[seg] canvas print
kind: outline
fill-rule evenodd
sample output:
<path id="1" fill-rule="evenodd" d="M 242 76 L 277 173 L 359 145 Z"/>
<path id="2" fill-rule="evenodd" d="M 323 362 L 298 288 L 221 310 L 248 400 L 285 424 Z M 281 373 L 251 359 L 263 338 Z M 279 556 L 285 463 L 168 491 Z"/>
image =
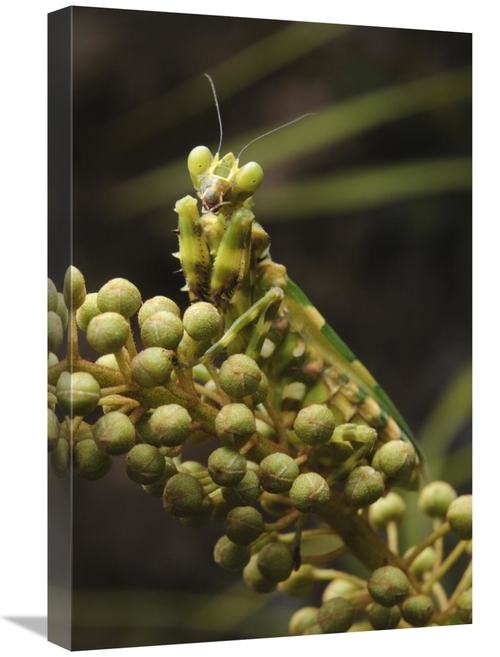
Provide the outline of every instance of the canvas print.
<path id="1" fill-rule="evenodd" d="M 74 650 L 430 627 L 472 623 L 471 366 L 471 34 L 315 23 L 72 7 L 49 15 L 49 242 L 48 337 L 49 640 Z"/>

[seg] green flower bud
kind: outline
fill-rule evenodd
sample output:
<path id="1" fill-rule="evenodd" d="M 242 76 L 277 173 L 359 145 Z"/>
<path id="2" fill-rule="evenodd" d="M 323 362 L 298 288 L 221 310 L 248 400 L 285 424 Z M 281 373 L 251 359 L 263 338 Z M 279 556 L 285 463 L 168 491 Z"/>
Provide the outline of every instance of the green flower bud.
<path id="1" fill-rule="evenodd" d="M 324 478 L 314 472 L 309 472 L 298 476 L 293 483 L 289 494 L 292 505 L 301 512 L 315 512 L 320 506 L 328 501 L 330 497 L 330 493 L 328 485 Z"/>
<path id="2" fill-rule="evenodd" d="M 246 458 L 236 451 L 228 447 L 221 447 L 213 451 L 208 460 L 208 470 L 211 477 L 215 483 L 221 486 L 233 486 L 243 479 L 246 471 Z"/>
<path id="3" fill-rule="evenodd" d="M 136 483 L 144 485 L 149 485 L 158 481 L 163 475 L 165 471 L 165 459 L 158 449 L 153 446 L 146 444 L 137 444 L 127 454 L 125 461 L 125 465 L 127 473 L 130 479 Z"/>
<path id="4" fill-rule="evenodd" d="M 203 489 L 199 481 L 189 474 L 185 473 L 178 473 L 169 479 L 166 484 L 163 494 L 163 505 L 166 511 L 177 517 L 183 517 L 198 513 L 201 511 L 204 496 Z"/>
<path id="5" fill-rule="evenodd" d="M 225 525 L 225 532 L 228 538 L 234 543 L 241 545 L 249 545 L 259 537 L 264 532 L 264 521 L 261 513 L 256 509 L 250 506 L 236 508 L 230 511 L 226 518 Z"/>
<path id="6" fill-rule="evenodd" d="M 296 417 L 293 427 L 294 431 L 302 442 L 312 446 L 315 446 L 327 443 L 332 436 L 335 428 L 335 420 L 333 414 L 326 406 L 318 404 L 313 404 L 301 410 Z"/>
<path id="7" fill-rule="evenodd" d="M 449 506 L 446 517 L 451 526 L 452 530 L 463 540 L 470 540 L 472 537 L 472 495 L 462 495 L 454 500 Z"/>
<path id="8" fill-rule="evenodd" d="M 222 334 L 223 328 L 222 318 L 218 311 L 212 304 L 205 302 L 195 302 L 184 312 L 183 323 L 184 328 L 192 339 L 202 342 L 208 342 Z"/>
<path id="9" fill-rule="evenodd" d="M 70 266 L 67 270 L 64 278 L 63 291 L 64 301 L 67 308 L 72 310 L 76 310 L 85 302 L 86 292 L 85 281 L 82 273 L 75 266 Z"/>
<path id="10" fill-rule="evenodd" d="M 56 312 L 58 304 L 58 292 L 56 287 L 52 280 L 48 277 L 48 312 L 52 311 Z"/>
<path id="11" fill-rule="evenodd" d="M 241 448 L 256 431 L 256 427 L 255 418 L 252 412 L 245 404 L 239 403 L 233 403 L 225 406 L 221 409 L 216 418 L 215 425 L 217 435 L 224 445 L 230 447 L 237 449 Z"/>
<path id="12" fill-rule="evenodd" d="M 292 572 L 294 565 L 294 560 L 291 548 L 283 543 L 278 542 L 274 542 L 266 545 L 262 548 L 258 554 L 257 565 L 259 570 L 263 577 L 272 582 L 280 582 L 289 578 Z"/>
<path id="13" fill-rule="evenodd" d="M 50 454 L 50 461 L 54 473 L 59 479 L 64 477 L 69 473 L 70 450 L 69 442 L 60 438 L 57 444 Z"/>
<path id="14" fill-rule="evenodd" d="M 409 583 L 405 574 L 401 569 L 391 566 L 386 566 L 377 569 L 373 572 L 368 582 L 368 590 L 374 601 L 386 607 L 391 607 L 398 604 L 404 600 L 408 593 L 409 587 Z"/>
<path id="15" fill-rule="evenodd" d="M 182 523 L 186 526 L 193 528 L 197 528 L 205 525 L 211 520 L 214 509 L 214 505 L 210 497 L 205 497 L 202 502 L 200 510 L 195 513 L 188 516 L 179 518 Z"/>
<path id="16" fill-rule="evenodd" d="M 451 485 L 443 481 L 435 481 L 428 484 L 421 490 L 418 501 L 419 509 L 429 517 L 444 518 L 452 501 L 457 498 L 457 493 Z"/>
<path id="17" fill-rule="evenodd" d="M 84 439 L 74 445 L 73 456 L 73 465 L 75 474 L 79 477 L 91 480 L 96 480 L 101 478 L 108 473 L 112 465 L 112 457 L 101 450 L 92 439 Z"/>
<path id="18" fill-rule="evenodd" d="M 278 452 L 265 457 L 260 464 L 260 476 L 262 488 L 271 493 L 281 493 L 289 491 L 295 481 L 300 473 L 299 467 L 295 461 L 289 456 L 283 453 Z"/>
<path id="19" fill-rule="evenodd" d="M 75 445 L 83 440 L 89 439 L 93 439 L 93 430 L 92 426 L 87 423 L 83 421 L 79 423 L 76 433 L 74 431 L 72 426 L 70 427 L 70 431 L 68 431 L 67 423 L 65 422 L 61 423 L 60 428 L 60 438 L 65 440 L 71 444 Z"/>
<path id="20" fill-rule="evenodd" d="M 344 491 L 347 503 L 358 508 L 369 506 L 379 499 L 385 490 L 385 486 L 384 481 L 380 473 L 370 466 L 359 466 L 351 472 L 346 482 Z"/>
<path id="21" fill-rule="evenodd" d="M 436 555 L 435 550 L 432 546 L 428 546 L 414 558 L 407 570 L 421 580 L 425 574 L 431 571 L 434 565 Z M 405 554 L 405 557 L 409 556 L 414 548 L 410 548 Z"/>
<path id="22" fill-rule="evenodd" d="M 174 301 L 164 296 L 157 296 L 147 300 L 141 307 L 138 314 L 138 321 L 140 326 L 152 315 L 161 311 L 170 312 L 180 318 L 180 309 Z"/>
<path id="23" fill-rule="evenodd" d="M 105 284 L 99 291 L 97 297 L 97 304 L 102 313 L 112 312 L 117 313 L 128 319 L 141 307 L 142 300 L 141 295 L 137 287 L 127 280 L 122 278 L 115 278 Z"/>
<path id="24" fill-rule="evenodd" d="M 251 399 L 254 405 L 256 406 L 264 402 L 267 398 L 269 387 L 269 383 L 266 375 L 261 371 L 261 379 L 259 383 L 257 391 L 251 395 Z"/>
<path id="25" fill-rule="evenodd" d="M 49 353 L 48 358 L 48 369 L 59 362 L 59 360 L 55 353 Z"/>
<path id="26" fill-rule="evenodd" d="M 325 603 L 332 598 L 341 597 L 348 593 L 350 593 L 360 589 L 350 581 L 339 577 L 340 578 L 333 579 L 327 586 L 323 592 L 322 598 L 322 602 Z"/>
<path id="27" fill-rule="evenodd" d="M 94 438 L 98 447 L 105 452 L 112 455 L 117 455 L 129 452 L 135 444 L 136 436 L 135 426 L 131 421 L 128 416 L 120 412 L 112 411 L 98 420 L 94 426 Z"/>
<path id="28" fill-rule="evenodd" d="M 136 441 L 138 444 L 145 443 L 153 446 L 158 448 L 161 447 L 161 436 L 155 433 L 152 429 L 149 422 L 151 415 L 149 413 L 144 415 L 137 421 L 135 425 L 136 435 Z"/>
<path id="29" fill-rule="evenodd" d="M 457 615 L 463 623 L 470 624 L 472 621 L 472 588 L 469 588 L 461 593 L 458 598 L 457 601 L 456 613 Z"/>
<path id="30" fill-rule="evenodd" d="M 128 321 L 120 314 L 113 312 L 106 312 L 91 319 L 88 325 L 86 335 L 89 345 L 98 352 L 106 354 L 117 352 L 125 345 L 129 337 L 130 329 Z"/>
<path id="31" fill-rule="evenodd" d="M 261 494 L 261 490 L 259 478 L 257 474 L 254 471 L 247 469 L 242 479 L 233 486 L 231 487 L 223 487 L 221 490 L 224 500 L 229 504 L 233 506 L 244 506 L 251 505 L 257 502 Z"/>
<path id="32" fill-rule="evenodd" d="M 257 392 L 262 375 L 261 371 L 256 362 L 247 356 L 242 354 L 236 354 L 229 357 L 222 365 L 219 372 L 219 379 L 222 389 L 231 397 L 235 399 L 241 399 Z"/>
<path id="33" fill-rule="evenodd" d="M 423 627 L 427 625 L 433 615 L 434 609 L 434 605 L 432 600 L 428 595 L 421 594 L 408 597 L 403 603 L 401 609 L 403 617 L 409 624 L 415 627 Z"/>
<path id="34" fill-rule="evenodd" d="M 149 423 L 153 434 L 159 437 L 162 445 L 171 447 L 183 444 L 189 435 L 191 427 L 191 418 L 187 410 L 178 404 L 166 404 L 158 407 L 151 416 Z"/>
<path id="35" fill-rule="evenodd" d="M 57 400 L 59 407 L 65 416 L 83 416 L 92 412 L 96 407 L 100 399 L 101 394 L 99 385 L 95 378 L 90 374 L 85 372 L 76 372 L 71 374 L 68 372 L 62 372 L 57 382 L 56 389 Z"/>
<path id="36" fill-rule="evenodd" d="M 356 610 L 350 601 L 341 597 L 337 597 L 329 600 L 320 607 L 318 614 L 318 621 L 321 628 L 324 633 L 335 633 L 346 632 L 351 626 L 353 622 Z"/>
<path id="37" fill-rule="evenodd" d="M 86 332 L 91 319 L 92 319 L 102 313 L 101 312 L 97 304 L 97 293 L 88 293 L 84 302 L 78 309 L 76 315 L 77 326 L 83 331 Z"/>
<path id="38" fill-rule="evenodd" d="M 48 352 L 55 352 L 59 350 L 62 344 L 64 336 L 63 325 L 61 319 L 57 313 L 53 311 L 49 311 L 48 314 Z"/>
<path id="39" fill-rule="evenodd" d="M 275 591 L 277 587 L 277 583 L 269 580 L 264 577 L 260 571 L 257 564 L 259 554 L 253 554 L 243 571 L 243 579 L 246 585 L 252 590 L 257 593 L 269 593 Z"/>
<path id="40" fill-rule="evenodd" d="M 58 302 L 56 312 L 61 319 L 63 328 L 65 331 L 68 325 L 69 317 L 68 310 L 66 306 L 64 301 L 64 297 L 62 293 L 58 293 Z"/>
<path id="41" fill-rule="evenodd" d="M 114 354 L 105 354 L 99 357 L 95 362 L 100 365 L 119 371 L 120 369 L 119 365 Z"/>
<path id="42" fill-rule="evenodd" d="M 48 451 L 51 452 L 56 448 L 59 441 L 60 435 L 60 426 L 57 417 L 53 411 L 48 407 Z"/>
<path id="43" fill-rule="evenodd" d="M 148 347 L 134 357 L 131 363 L 132 378 L 142 387 L 149 388 L 159 386 L 165 384 L 170 378 L 173 368 L 173 360 L 172 362 L 173 353 L 159 347 Z"/>
<path id="44" fill-rule="evenodd" d="M 319 623 L 316 623 L 309 626 L 304 630 L 303 634 L 304 636 L 309 635 L 316 635 L 323 634 L 323 631 Z"/>
<path id="45" fill-rule="evenodd" d="M 251 555 L 250 547 L 233 543 L 227 536 L 222 536 L 217 542 L 214 549 L 214 559 L 217 564 L 226 570 L 235 571 L 243 570 L 248 563 Z"/>
<path id="46" fill-rule="evenodd" d="M 297 571 L 293 571 L 288 579 L 279 583 L 278 588 L 280 591 L 292 598 L 301 598 L 308 597 L 312 592 L 316 583 L 313 566 L 309 564 L 303 564 Z"/>
<path id="47" fill-rule="evenodd" d="M 396 493 L 390 491 L 384 496 L 375 501 L 369 508 L 369 520 L 373 527 L 379 530 L 384 530 L 389 522 L 395 522 L 399 525 L 403 520 L 406 510 L 406 506 L 404 500 Z"/>
<path id="48" fill-rule="evenodd" d="M 176 348 L 180 342 L 183 336 L 183 327 L 181 319 L 171 312 L 161 311 L 148 317 L 141 326 L 141 340 L 145 347 L 161 347 L 172 350 Z"/>
<path id="49" fill-rule="evenodd" d="M 319 608 L 311 606 L 306 606 L 296 611 L 292 616 L 289 622 L 289 633 L 293 636 L 299 636 L 304 634 L 306 629 L 311 626 L 317 624 Z"/>
<path id="50" fill-rule="evenodd" d="M 150 495 L 157 498 L 162 498 L 166 482 L 178 472 L 174 462 L 170 457 L 164 457 L 165 461 L 165 468 L 162 477 L 155 482 L 151 484 L 141 486 Z"/>
<path id="51" fill-rule="evenodd" d="M 404 480 L 410 476 L 416 464 L 416 454 L 412 445 L 408 442 L 401 440 L 393 440 L 384 444 L 378 451 L 378 466 L 386 476 L 398 480 Z"/>
<path id="52" fill-rule="evenodd" d="M 401 618 L 401 613 L 398 606 L 386 607 L 377 603 L 373 603 L 367 609 L 370 622 L 372 626 L 375 630 L 380 630 L 393 629 L 397 627 Z"/>

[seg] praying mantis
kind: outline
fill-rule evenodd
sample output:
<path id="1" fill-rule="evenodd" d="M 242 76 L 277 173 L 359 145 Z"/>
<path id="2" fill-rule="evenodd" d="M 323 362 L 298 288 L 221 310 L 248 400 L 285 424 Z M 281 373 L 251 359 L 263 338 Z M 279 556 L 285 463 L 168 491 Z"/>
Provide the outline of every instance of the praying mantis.
<path id="1" fill-rule="evenodd" d="M 221 353 L 244 353 L 257 361 L 270 381 L 268 407 L 278 409 L 273 420 L 280 424 L 281 432 L 290 430 L 299 409 L 314 403 L 326 404 L 333 413 L 337 425 L 370 427 L 376 430 L 378 443 L 402 439 L 413 444 L 421 470 L 425 473 L 425 457 L 420 446 L 399 411 L 371 374 L 330 326 L 297 285 L 290 279 L 284 266 L 273 262 L 269 249 L 269 236 L 256 220 L 253 211 L 253 196 L 263 181 L 263 168 L 254 161 L 240 166 L 239 158 L 230 153 L 220 156 L 220 143 L 215 157 L 206 146 L 198 146 L 190 152 L 187 163 L 189 173 L 198 198 L 187 196 L 177 202 L 175 208 L 179 218 L 179 252 L 173 255 L 179 258 L 191 302 L 204 301 L 216 307 L 223 319 L 225 333 L 188 367 L 205 364 Z M 222 133 L 220 114 L 213 82 L 206 73 L 212 86 Z"/>

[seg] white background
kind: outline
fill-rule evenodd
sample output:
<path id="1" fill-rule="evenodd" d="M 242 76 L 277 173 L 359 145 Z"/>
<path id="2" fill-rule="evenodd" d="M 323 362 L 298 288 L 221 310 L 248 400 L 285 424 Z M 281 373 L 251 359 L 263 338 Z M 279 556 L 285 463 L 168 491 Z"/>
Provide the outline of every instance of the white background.
<path id="1" fill-rule="evenodd" d="M 0 191 L 1 223 L 1 362 L 2 369 L 0 455 L 1 517 L 0 644 L 3 655 L 58 655 L 63 649 L 46 642 L 45 638 L 9 619 L 46 616 L 46 449 L 45 445 L 46 253 L 46 81 L 47 13 L 67 5 L 44 1 L 19 3 L 12 0 L 1 7 L 1 154 L 2 170 Z M 225 656 L 236 652 L 243 657 L 255 651 L 298 650 L 348 650 L 351 655 L 367 649 L 371 654 L 438 655 L 440 650 L 457 657 L 468 655 L 484 641 L 486 655 L 495 650 L 498 621 L 498 545 L 497 532 L 498 502 L 494 493 L 498 482 L 500 433 L 495 416 L 498 400 L 499 285 L 498 258 L 499 184 L 498 21 L 493 2 L 486 0 L 464 3 L 446 0 L 416 0 L 409 2 L 354 0 L 342 4 L 318 0 L 296 3 L 254 1 L 246 4 L 220 0 L 210 6 L 202 1 L 179 3 L 125 1 L 81 3 L 85 6 L 226 15 L 469 32 L 473 32 L 474 58 L 474 467 L 475 549 L 474 626 L 452 628 L 277 639 L 114 650 L 112 654 L 151 656 L 165 652 L 176 657 L 197 654 Z M 92 654 L 111 654 L 100 650 Z"/>

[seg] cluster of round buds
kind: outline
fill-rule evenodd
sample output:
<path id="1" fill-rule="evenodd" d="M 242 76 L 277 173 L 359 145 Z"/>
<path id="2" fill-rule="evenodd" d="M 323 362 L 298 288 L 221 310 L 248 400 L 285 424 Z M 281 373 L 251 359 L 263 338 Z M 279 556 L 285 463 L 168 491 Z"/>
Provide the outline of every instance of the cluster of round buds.
<path id="1" fill-rule="evenodd" d="M 48 280 L 48 363 L 49 367 L 57 363 L 58 361 L 57 353 L 61 348 L 64 338 L 64 333 L 67 328 L 69 316 L 63 293 L 59 292 L 50 277 Z"/>

